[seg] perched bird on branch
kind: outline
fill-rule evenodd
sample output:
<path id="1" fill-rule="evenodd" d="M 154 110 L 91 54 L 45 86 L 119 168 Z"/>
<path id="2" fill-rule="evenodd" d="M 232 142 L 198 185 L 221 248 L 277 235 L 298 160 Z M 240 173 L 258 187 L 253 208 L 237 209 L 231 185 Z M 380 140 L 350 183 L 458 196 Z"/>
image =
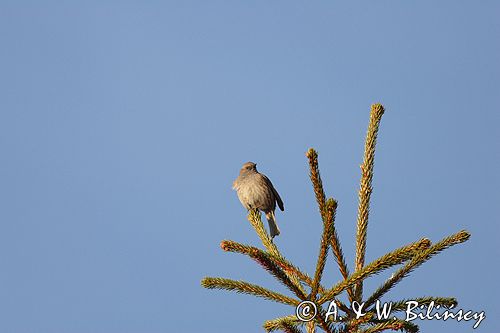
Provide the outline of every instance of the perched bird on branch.
<path id="1" fill-rule="evenodd" d="M 276 202 L 281 211 L 284 211 L 284 205 L 278 193 L 269 179 L 264 175 L 258 172 L 256 168 L 256 164 L 252 162 L 248 162 L 243 165 L 237 178 L 233 183 L 233 189 L 237 191 L 238 198 L 244 207 L 248 210 L 259 210 L 263 211 L 269 224 L 270 232 L 272 238 L 280 234 L 280 231 L 276 223 L 275 214 Z"/>

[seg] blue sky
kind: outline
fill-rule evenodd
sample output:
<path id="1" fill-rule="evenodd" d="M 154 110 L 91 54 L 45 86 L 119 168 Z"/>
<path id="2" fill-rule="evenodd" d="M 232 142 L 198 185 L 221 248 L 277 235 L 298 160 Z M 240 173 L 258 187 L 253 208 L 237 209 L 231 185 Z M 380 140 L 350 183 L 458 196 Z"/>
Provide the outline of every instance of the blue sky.
<path id="1" fill-rule="evenodd" d="M 276 213 L 282 233 L 275 241 L 288 259 L 313 273 L 321 228 L 304 154 L 310 146 L 318 149 L 326 193 L 339 201 L 337 227 L 349 266 L 354 260 L 357 198 L 364 139 L 371 103 L 382 102 L 386 108 L 379 135 L 367 249 L 367 262 L 421 237 L 437 240 L 464 228 L 473 234 L 469 242 L 449 249 L 422 266 L 387 295 L 387 301 L 429 295 L 458 297 L 460 308 L 486 311 L 486 319 L 476 332 L 498 332 L 498 260 L 499 144 L 500 4 L 495 1 L 349 1 L 126 1 L 46 2 L 0 1 L 0 161 L 1 165 L 0 188 L 0 331 L 16 333 L 55 333 L 258 332 L 263 321 L 291 313 L 294 309 L 253 297 L 203 289 L 199 282 L 204 275 L 242 279 L 284 292 L 284 288 L 248 259 L 219 250 L 222 238 L 260 245 L 231 186 L 242 163 L 251 160 L 271 179 L 285 201 L 285 212 Z M 471 322 L 419 321 L 423 332 L 471 332 Z M 340 278 L 334 262 L 329 261 L 324 282 L 330 286 Z M 392 271 L 367 281 L 365 294 L 376 288 Z"/>

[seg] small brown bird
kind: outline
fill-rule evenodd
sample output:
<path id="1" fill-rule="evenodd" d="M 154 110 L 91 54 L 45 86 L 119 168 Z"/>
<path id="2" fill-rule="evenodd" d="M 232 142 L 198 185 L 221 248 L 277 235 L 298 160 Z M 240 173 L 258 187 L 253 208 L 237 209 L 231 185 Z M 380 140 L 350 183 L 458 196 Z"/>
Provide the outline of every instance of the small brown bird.
<path id="1" fill-rule="evenodd" d="M 233 189 L 237 191 L 238 198 L 244 207 L 248 210 L 260 210 L 264 212 L 269 223 L 270 233 L 272 238 L 273 238 L 281 233 L 276 223 L 275 214 L 276 202 L 281 211 L 284 211 L 284 205 L 278 193 L 269 179 L 264 175 L 258 172 L 256 168 L 256 164 L 252 162 L 248 162 L 243 165 L 237 178 L 233 183 Z"/>

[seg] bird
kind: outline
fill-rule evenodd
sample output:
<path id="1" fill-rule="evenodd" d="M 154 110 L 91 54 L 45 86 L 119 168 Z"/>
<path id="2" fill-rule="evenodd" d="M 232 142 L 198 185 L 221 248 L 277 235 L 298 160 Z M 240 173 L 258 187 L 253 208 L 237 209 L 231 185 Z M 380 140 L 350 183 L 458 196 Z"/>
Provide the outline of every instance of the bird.
<path id="1" fill-rule="evenodd" d="M 271 239 L 280 234 L 280 230 L 276 222 L 275 214 L 276 204 L 277 204 L 281 211 L 284 211 L 284 205 L 280 196 L 270 180 L 265 175 L 258 172 L 255 163 L 251 162 L 248 162 L 242 165 L 239 175 L 233 183 L 233 189 L 236 190 L 238 198 L 243 206 L 248 210 L 259 210 L 264 212 L 269 225 Z"/>

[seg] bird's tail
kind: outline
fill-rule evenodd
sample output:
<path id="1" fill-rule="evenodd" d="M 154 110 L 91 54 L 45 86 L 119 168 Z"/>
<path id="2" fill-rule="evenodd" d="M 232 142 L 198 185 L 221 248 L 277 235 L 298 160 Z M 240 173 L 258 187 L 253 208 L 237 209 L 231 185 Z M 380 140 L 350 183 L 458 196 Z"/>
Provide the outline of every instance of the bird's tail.
<path id="1" fill-rule="evenodd" d="M 271 212 L 266 213 L 266 219 L 268 220 L 271 238 L 273 238 L 281 233 L 275 219 L 275 216 L 274 211 L 269 211 Z"/>

